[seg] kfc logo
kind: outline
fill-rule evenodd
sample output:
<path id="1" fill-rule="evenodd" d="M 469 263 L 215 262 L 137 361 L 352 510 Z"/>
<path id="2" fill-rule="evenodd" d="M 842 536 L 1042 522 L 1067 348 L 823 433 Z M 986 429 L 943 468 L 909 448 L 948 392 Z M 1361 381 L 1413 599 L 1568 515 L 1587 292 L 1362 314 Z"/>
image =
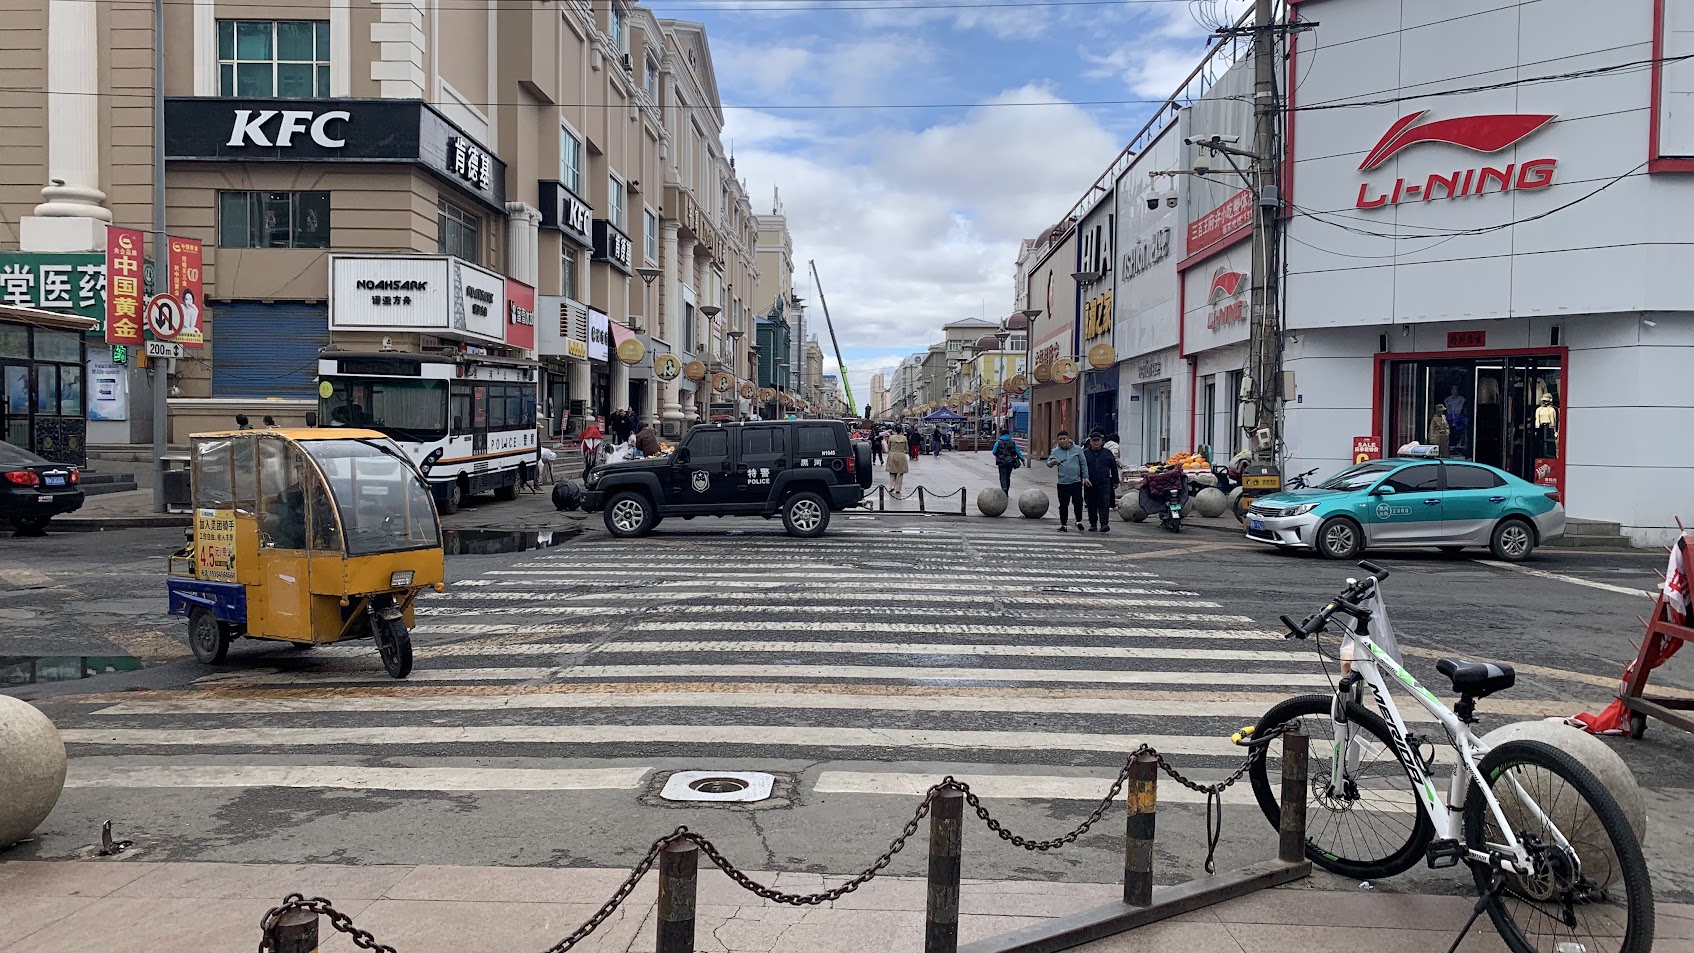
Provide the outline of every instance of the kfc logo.
<path id="1" fill-rule="evenodd" d="M 1481 153 L 1498 153 L 1516 144 L 1557 118 L 1551 114 L 1495 114 L 1460 117 L 1419 123 L 1428 110 L 1421 110 L 1396 120 L 1359 165 L 1361 173 L 1375 170 L 1400 153 L 1420 143 L 1442 143 Z M 1484 194 L 1492 183 L 1496 192 L 1537 189 L 1550 185 L 1557 159 L 1542 158 L 1496 167 L 1484 166 L 1454 171 L 1450 174 L 1430 173 L 1422 183 L 1397 177 L 1391 188 L 1384 187 L 1372 198 L 1372 183 L 1361 183 L 1355 207 L 1367 210 L 1409 201 L 1428 201 L 1434 198 L 1452 198 Z"/>
<path id="2" fill-rule="evenodd" d="M 1251 287 L 1251 275 L 1230 270 L 1226 267 L 1220 267 L 1213 274 L 1207 300 L 1213 307 L 1208 319 L 1207 327 L 1211 331 L 1246 319 L 1246 302 L 1239 297 Z M 1228 299 L 1237 299 L 1224 304 Z"/>

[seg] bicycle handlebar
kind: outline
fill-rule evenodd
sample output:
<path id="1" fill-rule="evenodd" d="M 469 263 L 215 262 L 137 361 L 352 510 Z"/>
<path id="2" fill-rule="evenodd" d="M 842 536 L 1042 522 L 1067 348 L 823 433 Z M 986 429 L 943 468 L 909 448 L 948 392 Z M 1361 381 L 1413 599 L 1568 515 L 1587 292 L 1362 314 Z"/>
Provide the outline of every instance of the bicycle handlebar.
<path id="1" fill-rule="evenodd" d="M 1368 561 L 1362 561 L 1359 565 L 1371 574 L 1363 580 L 1357 581 L 1346 587 L 1339 596 L 1302 622 L 1296 623 L 1289 615 L 1281 615 L 1280 620 L 1289 631 L 1288 637 L 1303 640 L 1315 633 L 1322 631 L 1333 616 L 1339 611 L 1361 621 L 1368 621 L 1371 612 L 1351 600 L 1360 598 L 1369 593 L 1372 587 L 1389 577 L 1391 571 Z"/>

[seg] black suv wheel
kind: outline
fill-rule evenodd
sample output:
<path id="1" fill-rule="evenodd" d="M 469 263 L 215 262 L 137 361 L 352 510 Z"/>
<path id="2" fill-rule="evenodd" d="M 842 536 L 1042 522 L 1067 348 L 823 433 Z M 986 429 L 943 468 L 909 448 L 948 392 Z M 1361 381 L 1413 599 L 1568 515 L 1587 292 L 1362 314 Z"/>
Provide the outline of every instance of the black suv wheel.
<path id="1" fill-rule="evenodd" d="M 872 446 L 867 442 L 862 441 L 853 444 L 854 459 L 857 481 L 861 487 L 867 489 L 871 487 L 874 481 Z"/>
<path id="2" fill-rule="evenodd" d="M 829 506 L 819 494 L 809 491 L 803 491 L 790 496 L 782 505 L 781 512 L 784 525 L 789 535 L 802 538 L 814 538 L 822 535 L 827 528 L 830 518 Z"/>
<path id="3" fill-rule="evenodd" d="M 604 522 L 607 529 L 612 535 L 621 538 L 633 538 L 647 535 L 656 523 L 656 514 L 652 503 L 644 494 L 633 492 L 620 492 L 610 498 L 604 508 Z"/>

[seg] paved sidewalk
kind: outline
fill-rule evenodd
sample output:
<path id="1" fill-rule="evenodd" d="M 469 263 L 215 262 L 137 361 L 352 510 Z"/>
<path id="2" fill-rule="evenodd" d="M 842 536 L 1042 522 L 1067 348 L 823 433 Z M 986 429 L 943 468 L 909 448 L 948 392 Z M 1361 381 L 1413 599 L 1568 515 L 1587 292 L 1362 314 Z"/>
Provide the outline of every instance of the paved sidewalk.
<path id="1" fill-rule="evenodd" d="M 0 862 L 0 953 L 104 953 L 110 951 L 252 950 L 259 938 L 256 926 L 262 914 L 290 891 L 324 897 L 400 953 L 465 953 L 544 950 L 595 912 L 626 874 L 623 869 L 414 866 L 252 865 L 147 862 L 141 858 L 63 862 Z M 1470 898 L 1398 894 L 1389 890 L 1329 891 L 1296 885 L 1268 890 L 1079 948 L 1087 953 L 1122 953 L 1181 950 L 1185 953 L 1440 953 L 1471 912 Z M 921 950 L 925 883 L 915 878 L 881 878 L 834 903 L 796 909 L 758 901 L 714 869 L 700 872 L 696 949 L 729 953 L 891 953 Z M 961 942 L 971 942 L 1112 901 L 1121 895 L 1118 885 L 966 880 L 962 893 Z M 617 913 L 576 949 L 601 953 L 653 950 L 656 874 L 649 874 Z M 1660 904 L 1655 949 L 1663 953 L 1694 952 L 1694 907 Z M 755 879 L 789 891 L 817 891 L 841 882 L 839 877 L 795 873 L 751 874 Z M 1484 917 L 1460 949 L 1468 953 L 1495 953 L 1505 948 Z M 353 951 L 353 944 L 323 923 L 323 953 Z"/>

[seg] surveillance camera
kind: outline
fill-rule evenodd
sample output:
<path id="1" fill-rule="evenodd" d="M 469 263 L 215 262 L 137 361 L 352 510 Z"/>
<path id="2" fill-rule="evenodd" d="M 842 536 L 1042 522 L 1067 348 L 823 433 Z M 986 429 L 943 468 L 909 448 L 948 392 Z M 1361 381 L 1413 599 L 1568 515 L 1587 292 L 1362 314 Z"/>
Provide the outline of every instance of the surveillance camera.
<path id="1" fill-rule="evenodd" d="M 1151 195 L 1146 199 L 1146 203 L 1149 210 L 1157 210 L 1160 204 L 1160 198 L 1156 195 Z"/>
<path id="2" fill-rule="evenodd" d="M 1204 176 L 1210 172 L 1210 158 L 1207 153 L 1201 152 L 1196 155 L 1194 159 L 1192 172 L 1197 175 Z"/>
<path id="3" fill-rule="evenodd" d="M 1165 201 L 1167 207 L 1174 209 L 1179 205 L 1179 196 L 1173 192 L 1167 195 Z"/>

